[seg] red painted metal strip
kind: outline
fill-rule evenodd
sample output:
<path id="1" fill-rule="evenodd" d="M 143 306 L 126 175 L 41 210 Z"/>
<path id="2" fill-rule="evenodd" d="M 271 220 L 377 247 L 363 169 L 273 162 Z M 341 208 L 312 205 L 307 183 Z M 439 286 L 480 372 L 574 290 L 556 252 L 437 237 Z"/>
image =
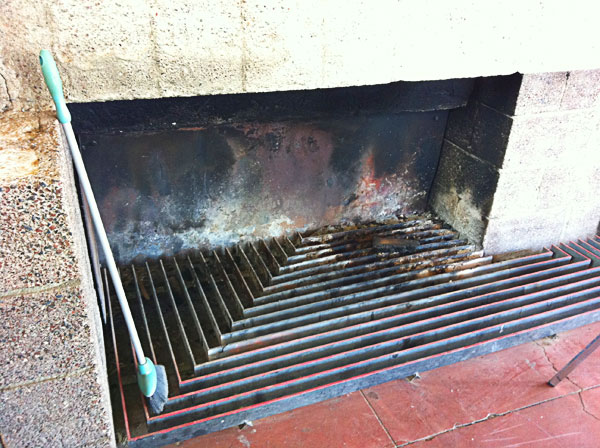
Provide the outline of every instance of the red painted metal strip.
<path id="1" fill-rule="evenodd" d="M 198 420 L 162 430 L 131 438 L 128 440 L 135 441 L 159 434 L 164 434 L 174 430 L 183 428 L 214 419 L 222 418 L 226 416 L 249 410 L 304 394 L 323 389 L 336 385 L 352 381 L 396 368 L 399 366 L 391 366 L 386 368 L 377 370 L 346 379 L 319 386 L 299 392 L 241 408 L 213 416 Z M 529 332 L 533 329 L 540 329 L 552 325 L 567 321 L 575 317 L 570 315 L 570 317 L 558 320 L 542 325 L 526 329 L 518 332 L 512 333 L 485 341 L 458 348 L 456 349 L 422 358 L 418 360 L 420 362 L 426 360 L 434 359 L 449 354 L 459 352 L 463 350 L 506 338 L 507 337 L 522 334 Z M 590 310 L 577 316 L 584 316 L 599 311 L 597 310 Z"/>

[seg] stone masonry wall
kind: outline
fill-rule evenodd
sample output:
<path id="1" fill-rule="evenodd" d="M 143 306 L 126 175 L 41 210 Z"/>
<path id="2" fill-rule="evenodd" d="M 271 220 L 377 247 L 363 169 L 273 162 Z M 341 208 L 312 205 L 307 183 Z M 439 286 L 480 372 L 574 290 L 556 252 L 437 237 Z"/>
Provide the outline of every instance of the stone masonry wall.
<path id="1" fill-rule="evenodd" d="M 113 428 L 106 374 L 100 319 L 92 282 L 70 158 L 58 124 L 53 113 L 7 113 L 1 115 L 0 126 L 0 430 L 0 444 L 3 448 L 38 447 L 114 446 Z"/>
<path id="2" fill-rule="evenodd" d="M 431 207 L 470 240 L 483 245 L 488 253 L 498 253 L 511 250 L 538 249 L 545 245 L 591 235 L 597 230 L 600 218 L 600 70 L 591 70 L 485 78 L 480 81 L 467 107 L 450 113 L 439 169 L 430 200 Z"/>

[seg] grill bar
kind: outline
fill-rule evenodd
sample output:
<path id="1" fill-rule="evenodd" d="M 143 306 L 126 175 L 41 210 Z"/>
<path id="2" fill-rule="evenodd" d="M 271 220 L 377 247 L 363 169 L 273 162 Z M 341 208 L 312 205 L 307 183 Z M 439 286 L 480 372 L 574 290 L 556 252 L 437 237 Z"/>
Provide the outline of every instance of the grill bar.
<path id="1" fill-rule="evenodd" d="M 208 300 L 199 279 L 194 266 L 189 257 L 187 257 L 188 264 L 190 272 L 192 276 L 202 304 L 203 305 L 203 309 L 211 325 L 211 329 L 215 334 L 220 343 L 222 341 L 222 335 L 220 329 L 214 314 L 208 302 Z"/>
<path id="2" fill-rule="evenodd" d="M 417 218 L 347 229 L 337 227 L 243 244 L 237 246 L 146 263 L 141 270 L 132 265 L 123 270 L 123 280 L 142 339 L 155 361 L 166 366 L 171 394 L 161 415 L 150 415 L 134 386 L 133 354 L 110 288 L 107 284 L 110 319 L 115 335 L 115 357 L 122 360 L 117 372 L 129 440 L 131 445 L 150 446 L 175 441 L 197 431 L 218 430 L 249 418 L 304 404 L 304 397 L 332 396 L 376 380 L 418 364 L 421 371 L 438 365 L 437 359 L 450 360 L 457 353 L 495 350 L 524 339 L 526 334 L 536 334 L 600 318 L 600 241 L 598 237 L 562 244 L 534 254 L 497 262 L 458 238 L 456 233 L 431 218 Z M 376 246 L 373 239 L 384 235 L 419 242 L 405 248 Z"/>
<path id="3" fill-rule="evenodd" d="M 380 368 L 390 365 L 394 360 L 394 355 L 404 354 L 399 349 L 404 348 L 408 349 L 431 342 L 438 341 L 472 331 L 484 329 L 492 325 L 507 323 L 521 317 L 527 317 L 544 311 L 565 308 L 562 312 L 584 305 L 586 310 L 590 306 L 600 306 L 600 287 L 595 287 L 573 294 L 562 296 L 554 300 L 535 304 L 477 319 L 467 323 L 450 321 L 452 316 L 448 316 L 443 320 L 451 322 L 446 327 L 440 321 L 427 328 L 414 327 L 414 332 L 403 335 L 401 331 L 396 332 L 402 337 L 367 347 L 353 350 L 321 359 L 320 362 L 308 362 L 287 370 L 280 370 L 272 374 L 262 377 L 246 379 L 246 387 L 251 391 L 246 391 L 238 384 L 231 390 L 222 386 L 217 392 L 213 390 L 203 395 L 197 394 L 194 398 L 203 397 L 201 405 L 193 405 L 194 399 L 182 404 L 192 407 L 181 410 L 167 411 L 150 422 L 158 424 L 154 429 L 163 429 L 166 425 L 178 424 L 228 411 L 233 406 L 253 404 L 260 399 L 275 398 L 308 380 L 309 384 L 316 385 L 323 381 L 323 376 L 344 375 L 362 373 L 360 369 L 366 366 Z M 301 378 L 296 381 L 289 378 Z"/>
<path id="4" fill-rule="evenodd" d="M 312 273 L 308 276 L 275 284 L 264 289 L 265 294 L 272 297 L 276 293 L 307 285 L 350 276 L 357 273 L 369 272 L 384 268 L 423 261 L 439 256 L 446 256 L 462 254 L 475 255 L 479 253 L 472 254 L 475 250 L 474 246 L 467 245 L 465 246 L 455 246 L 450 248 L 424 252 L 415 254 L 410 256 L 400 256 L 400 252 L 395 252 L 391 254 L 378 254 L 345 262 L 339 262 L 336 266 L 330 265 L 328 271 L 323 272 L 323 270 Z M 270 301 L 271 300 L 265 300 L 264 295 L 261 300 L 257 300 L 257 304 Z"/>

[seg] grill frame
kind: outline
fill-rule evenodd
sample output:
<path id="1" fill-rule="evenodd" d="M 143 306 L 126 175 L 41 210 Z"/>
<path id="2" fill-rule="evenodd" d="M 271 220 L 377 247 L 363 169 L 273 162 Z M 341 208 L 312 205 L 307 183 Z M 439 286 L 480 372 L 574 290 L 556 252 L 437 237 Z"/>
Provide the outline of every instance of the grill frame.
<path id="1" fill-rule="evenodd" d="M 418 286 L 437 278 L 457 278 L 456 282 L 436 283 L 422 288 L 396 292 L 396 296 L 412 299 L 397 303 L 398 308 L 389 315 L 328 331 L 350 334 L 355 327 L 376 329 L 354 339 L 366 340 L 379 333 L 384 340 L 374 345 L 394 347 L 397 341 L 424 339 L 422 344 L 401 346 L 401 351 L 385 352 L 378 357 L 368 356 L 354 364 L 343 363 L 285 380 L 286 372 L 303 365 L 296 363 L 259 373 L 256 381 L 281 375 L 283 380 L 264 386 L 264 399 L 253 402 L 262 389 L 251 388 L 248 392 L 233 393 L 212 401 L 195 403 L 200 395 L 210 395 L 212 388 L 223 394 L 228 384 L 252 380 L 252 375 L 228 380 L 227 372 L 214 366 L 234 364 L 229 370 L 237 373 L 248 365 L 235 366 L 236 358 L 252 357 L 257 351 L 267 353 L 295 342 L 286 340 L 270 345 L 254 347 L 249 351 L 209 358 L 210 344 L 203 335 L 202 324 L 191 318 L 207 356 L 206 361 L 198 363 L 191 347 L 185 347 L 194 368 L 189 373 L 175 371 L 177 386 L 161 416 L 150 416 L 144 402 L 140 399 L 146 429 L 140 432 L 140 422 L 131 413 L 135 400 L 126 389 L 130 375 L 128 361 L 115 362 L 127 440 L 130 446 L 159 446 L 219 430 L 358 390 L 388 381 L 506 348 L 600 320 L 600 236 L 588 240 L 563 244 L 533 255 L 496 262 L 476 251 L 464 252 L 464 257 L 476 261 L 473 268 L 430 274 L 416 279 Z M 294 271 L 282 269 L 290 259 L 291 247 L 306 239 L 309 244 L 331 244 L 330 232 L 317 237 L 297 235 L 271 241 L 260 240 L 253 256 L 269 253 L 273 256 L 262 265 L 263 274 L 255 273 L 257 282 L 251 287 L 240 270 L 231 270 L 234 250 L 222 250 L 222 257 L 213 250 L 210 268 L 205 258 L 204 279 L 214 286 L 214 291 L 227 290 L 233 293 L 227 299 L 232 310 L 231 330 L 237 317 L 242 316 L 252 302 L 256 303 L 255 289 L 260 283 L 264 289 L 267 281 L 276 286 L 284 282 L 273 281 L 279 271 L 287 274 Z M 410 317 L 446 310 L 458 307 L 452 314 L 444 313 L 428 318 L 430 322 L 439 324 L 440 320 L 447 319 L 450 326 L 434 327 L 392 340 L 385 339 L 400 328 L 424 326 L 427 320 L 417 319 L 411 324 Z M 151 300 L 144 304 L 145 295 L 136 278 L 136 268 L 132 267 L 136 290 L 131 303 L 141 309 L 153 302 L 153 306 L 161 307 L 156 285 L 152 284 Z M 133 358 L 117 343 L 113 315 L 112 293 L 107 286 L 105 295 L 109 298 L 110 331 L 116 359 Z M 138 315 L 145 346 L 156 360 L 155 346 L 151 344 L 146 314 Z M 193 310 L 195 299 L 207 305 L 206 296 L 192 297 L 184 287 L 183 301 Z M 216 336 L 222 341 L 227 341 L 222 331 L 225 319 L 220 322 L 214 317 L 203 320 L 217 327 Z M 181 260 L 174 259 L 176 278 L 183 286 L 186 282 L 181 271 Z M 351 342 L 351 337 L 328 342 L 334 350 Z M 178 306 L 167 279 L 166 295 L 175 311 Z M 183 336 L 187 333 L 178 311 L 174 312 L 176 325 Z M 172 344 L 167 337 L 168 347 L 160 349 L 169 352 L 175 367 L 177 363 Z M 335 351 L 321 359 L 348 357 L 349 351 L 345 350 L 336 355 Z M 312 356 L 327 345 L 321 344 L 303 350 Z M 241 300 L 236 294 L 244 285 L 250 295 Z M 329 332 L 321 332 L 298 338 L 319 339 Z M 278 359 L 266 356 L 264 360 L 254 361 L 259 366 Z M 419 302 L 430 305 L 412 310 L 407 305 Z M 278 356 L 289 359 L 301 352 L 295 350 Z M 291 260 L 302 262 L 310 251 L 300 251 L 300 256 Z M 378 330 L 377 325 L 387 320 L 396 324 Z M 494 314 L 487 314 L 494 306 L 498 308 L 498 322 L 494 323 Z M 166 280 L 168 276 L 163 260 L 157 262 Z M 467 246 L 453 234 L 448 241 L 460 241 L 455 247 Z M 388 360 L 408 359 L 401 364 L 385 364 Z M 476 304 L 487 297 L 488 303 L 460 308 L 468 303 Z M 201 387 L 202 382 L 212 377 L 215 384 Z M 306 361 L 306 365 L 314 367 L 321 358 Z M 218 282 L 210 274 L 216 270 L 222 276 Z M 484 326 L 469 330 L 479 318 Z M 366 313 L 380 312 L 384 307 L 379 305 Z M 475 320 L 459 320 L 471 312 Z M 202 282 L 198 276 L 190 281 L 197 285 Z M 200 415 L 211 410 L 217 408 L 214 415 Z M 165 335 L 169 333 L 163 319 L 162 325 Z M 362 229 L 356 229 L 352 235 L 361 235 Z M 358 299 L 356 305 L 361 306 L 367 302 Z M 416 359 L 407 358 L 407 354 L 415 353 Z M 404 314 L 400 314 L 401 304 L 406 306 Z M 439 285 L 451 285 L 446 291 Z M 477 316 L 477 307 L 485 314 Z M 507 320 L 511 312 L 517 318 Z M 250 402 L 244 401 L 244 394 L 250 397 Z M 280 390 L 284 391 L 281 396 L 273 395 Z M 352 350 L 369 350 L 360 346 Z M 336 377 L 338 371 L 347 376 Z M 408 323 L 398 324 L 405 317 Z M 532 314 L 519 317 L 523 312 Z M 297 386 L 304 381 L 306 387 Z M 453 324 L 453 314 L 458 319 Z M 301 327 L 291 327 L 292 332 Z M 439 303 L 432 305 L 436 298 Z"/>

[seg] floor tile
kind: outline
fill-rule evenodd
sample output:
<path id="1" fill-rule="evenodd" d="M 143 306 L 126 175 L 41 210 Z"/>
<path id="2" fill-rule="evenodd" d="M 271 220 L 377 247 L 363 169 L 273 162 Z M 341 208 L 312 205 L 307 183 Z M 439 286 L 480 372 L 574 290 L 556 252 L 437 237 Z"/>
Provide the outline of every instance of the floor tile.
<path id="1" fill-rule="evenodd" d="M 586 412 L 594 416 L 600 420 L 600 387 L 592 389 L 581 392 L 581 398 L 583 403 L 585 407 Z"/>
<path id="2" fill-rule="evenodd" d="M 397 443 L 403 443 L 451 428 L 456 424 L 462 424 L 486 417 L 489 413 L 501 413 L 573 391 L 578 388 L 566 380 L 554 389 L 545 384 L 554 375 L 555 371 L 545 356 L 541 347 L 534 342 L 434 370 L 421 373 L 421 378 L 412 381 L 398 380 L 366 389 L 365 394 L 386 427 Z"/>
<path id="3" fill-rule="evenodd" d="M 573 394 L 552 401 L 478 423 L 453 430 L 437 436 L 430 440 L 408 445 L 412 448 L 472 447 L 483 448 L 562 448 L 566 447 L 589 448 L 597 448 L 600 437 L 600 420 L 584 412 L 578 394 Z"/>
<path id="4" fill-rule="evenodd" d="M 549 359 L 554 365 L 556 369 L 561 369 L 567 363 L 600 333 L 600 322 L 562 333 L 553 338 L 549 338 L 539 341 L 544 348 Z M 567 378 L 573 381 L 582 388 L 600 384 L 600 349 L 597 349 L 583 362 L 575 368 Z"/>
<path id="5" fill-rule="evenodd" d="M 250 426 L 244 426 L 241 430 L 237 427 L 193 439 L 174 445 L 180 448 L 247 448 L 251 447 L 270 448 L 346 447 L 367 448 L 390 448 L 394 445 L 360 392 L 347 395 L 256 421 Z"/>

